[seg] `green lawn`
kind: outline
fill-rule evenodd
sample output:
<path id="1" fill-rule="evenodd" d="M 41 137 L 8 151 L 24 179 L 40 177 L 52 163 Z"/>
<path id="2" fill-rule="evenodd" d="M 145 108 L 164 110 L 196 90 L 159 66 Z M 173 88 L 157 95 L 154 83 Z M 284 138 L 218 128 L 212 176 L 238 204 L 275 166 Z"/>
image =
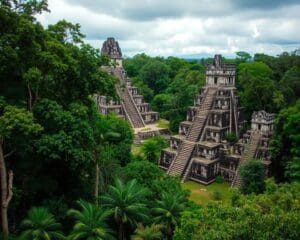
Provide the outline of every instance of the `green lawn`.
<path id="1" fill-rule="evenodd" d="M 219 191 L 221 196 L 221 201 L 225 203 L 229 203 L 230 199 L 231 199 L 232 193 L 230 186 L 230 184 L 226 182 L 222 183 L 213 183 L 209 185 L 204 185 L 191 181 L 189 181 L 182 184 L 184 189 L 187 189 L 191 191 L 190 198 L 190 200 L 194 201 L 195 203 L 202 204 L 206 204 L 212 201 L 215 201 L 213 195 L 214 191 Z"/>
<path id="2" fill-rule="evenodd" d="M 169 126 L 169 121 L 165 119 L 159 119 L 159 121 L 157 123 L 157 127 L 162 128 L 167 128 L 168 130 Z"/>
<path id="3" fill-rule="evenodd" d="M 131 150 L 132 154 L 137 155 L 141 154 L 141 149 L 142 145 L 138 145 L 132 144 Z"/>

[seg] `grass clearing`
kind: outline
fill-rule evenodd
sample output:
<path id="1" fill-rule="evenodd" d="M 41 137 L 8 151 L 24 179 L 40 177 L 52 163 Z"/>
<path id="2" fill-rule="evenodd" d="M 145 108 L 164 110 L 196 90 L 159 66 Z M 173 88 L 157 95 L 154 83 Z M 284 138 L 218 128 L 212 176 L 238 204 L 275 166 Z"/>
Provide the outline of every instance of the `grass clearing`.
<path id="1" fill-rule="evenodd" d="M 141 149 L 142 145 L 138 145 L 132 144 L 131 149 L 132 154 L 135 155 L 142 155 Z"/>
<path id="2" fill-rule="evenodd" d="M 159 121 L 157 123 L 157 127 L 160 128 L 167 128 L 168 130 L 169 126 L 169 121 L 165 119 L 159 119 Z"/>
<path id="3" fill-rule="evenodd" d="M 216 201 L 214 199 L 214 192 L 219 191 L 221 198 L 220 202 L 221 201 L 224 203 L 229 203 L 232 195 L 232 190 L 231 192 L 230 184 L 226 182 L 220 183 L 213 183 L 207 186 L 202 184 L 191 181 L 189 181 L 182 184 L 183 188 L 183 189 L 187 189 L 191 192 L 190 196 L 190 200 L 194 201 L 195 203 L 205 205 L 212 201 Z"/>

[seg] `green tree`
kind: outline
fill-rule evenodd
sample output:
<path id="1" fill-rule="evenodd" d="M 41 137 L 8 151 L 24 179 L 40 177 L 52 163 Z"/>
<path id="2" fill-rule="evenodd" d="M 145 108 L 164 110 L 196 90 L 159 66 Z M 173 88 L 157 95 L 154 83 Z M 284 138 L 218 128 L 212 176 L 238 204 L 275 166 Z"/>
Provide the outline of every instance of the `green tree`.
<path id="1" fill-rule="evenodd" d="M 50 25 L 45 29 L 36 19 L 36 15 L 47 9 L 47 1 L 37 1 L 33 0 L 21 1 L 1 1 L 0 8 L 0 72 L 1 78 L 0 95 L 6 97 L 8 103 L 23 108 L 27 102 L 28 110 L 32 112 L 36 120 L 44 129 L 43 134 L 22 137 L 21 133 L 5 139 L 3 146 L 7 169 L 13 169 L 14 175 L 14 200 L 9 209 L 10 222 L 12 226 L 17 226 L 27 211 L 28 207 L 42 202 L 47 206 L 61 198 L 61 206 L 67 207 L 76 199 L 80 197 L 91 200 L 94 183 L 95 167 L 94 151 L 98 141 L 94 121 L 95 110 L 92 97 L 95 93 L 114 97 L 115 93 L 114 85 L 116 80 L 109 74 L 101 70 L 100 66 L 108 60 L 100 56 L 100 52 L 89 45 L 83 43 L 83 35 L 80 31 L 80 26 L 63 20 L 56 24 Z M 125 121 L 117 120 L 111 121 L 109 129 L 118 132 L 121 137 L 117 140 L 113 140 L 104 146 L 101 155 L 101 164 L 105 164 L 104 174 L 100 174 L 105 180 L 100 182 L 104 184 L 111 182 L 119 167 L 127 164 L 130 159 L 130 147 L 132 140 L 132 131 Z M 4 111 L 1 106 L 0 117 Z M 8 171 L 8 175 L 12 177 L 12 172 Z M 13 154 L 9 155 L 12 150 Z"/>
<path id="2" fill-rule="evenodd" d="M 146 160 L 141 160 L 143 161 L 133 161 L 131 162 L 123 168 L 123 171 L 126 179 L 128 180 L 132 179 L 136 179 L 137 182 L 147 188 L 150 188 L 154 186 L 154 181 L 161 179 L 164 175 L 163 171 L 158 167 L 157 163 L 153 163 Z"/>
<path id="3" fill-rule="evenodd" d="M 102 128 L 101 132 L 114 133 L 113 135 L 109 134 L 108 133 L 109 147 L 111 148 L 113 156 L 112 154 L 111 158 L 114 159 L 113 158 L 117 160 L 117 161 L 121 166 L 125 166 L 129 161 L 130 163 L 131 155 L 131 146 L 133 142 L 133 131 L 128 122 L 122 119 L 115 115 L 108 115 L 110 116 L 103 117 Z M 115 137 L 117 133 L 118 137 Z"/>
<path id="4" fill-rule="evenodd" d="M 134 233 L 131 237 L 132 240 L 158 240 L 162 239 L 162 232 L 161 234 L 162 225 L 154 224 L 145 227 L 141 224 L 138 224 L 136 229 Z"/>
<path id="5" fill-rule="evenodd" d="M 137 160 L 138 161 L 133 161 L 128 164 L 124 169 L 125 180 L 126 178 L 129 182 L 129 180 L 134 179 L 141 185 L 149 189 L 150 190 L 150 194 L 149 199 L 156 199 L 158 198 L 160 193 L 161 193 L 160 181 L 164 181 L 163 179 L 166 177 L 162 170 L 160 169 L 156 163 L 154 163 L 144 160 L 139 161 Z"/>
<path id="6" fill-rule="evenodd" d="M 165 61 L 165 63 L 169 66 L 170 70 L 169 74 L 170 78 L 174 78 L 179 71 L 183 68 L 188 67 L 189 64 L 188 63 L 186 60 L 175 57 L 171 57 L 170 55 Z"/>
<path id="7" fill-rule="evenodd" d="M 98 180 L 100 181 L 98 190 L 95 189 L 95 196 L 98 196 L 96 192 L 99 190 L 101 191 L 105 190 L 106 186 L 112 183 L 119 170 L 121 166 L 125 166 L 130 161 L 131 157 L 130 151 L 133 140 L 133 132 L 128 122 L 114 115 L 102 116 L 96 113 L 96 124 L 93 124 L 94 140 L 94 154 L 95 159 L 98 159 Z M 97 176 L 97 166 L 95 170 Z"/>
<path id="8" fill-rule="evenodd" d="M 44 128 L 45 132 L 40 139 L 36 141 L 37 152 L 50 162 L 57 160 L 63 160 L 70 164 L 70 168 L 75 170 L 78 169 L 86 170 L 88 166 L 91 166 L 93 158 L 92 146 L 94 141 L 92 125 L 90 121 L 90 109 L 85 105 L 78 103 L 73 103 L 69 105 L 67 109 L 65 109 L 55 101 L 43 99 L 36 104 L 33 110 L 34 114 L 38 121 Z"/>
<path id="9" fill-rule="evenodd" d="M 24 230 L 23 231 L 18 239 L 21 240 L 46 240 L 44 239 L 52 240 L 65 239 L 64 235 L 63 234 L 60 229 L 61 229 L 61 224 L 57 223 L 54 217 L 46 208 L 39 207 L 35 207 L 30 210 L 28 214 L 28 218 L 22 221 L 21 226 Z"/>
<path id="10" fill-rule="evenodd" d="M 121 136 L 122 135 L 117 132 L 113 132 L 115 131 L 110 130 L 109 126 L 107 126 L 107 119 L 106 119 L 99 114 L 95 113 L 95 118 L 93 122 L 93 129 L 94 147 L 93 145 L 94 153 L 93 158 L 95 165 L 95 181 L 94 196 L 97 204 L 99 194 L 100 173 L 103 171 L 99 169 L 102 168 L 107 167 L 100 163 L 105 163 L 102 159 L 103 153 L 103 151 L 107 150 L 108 145 L 112 142 L 118 141 L 118 140 Z"/>
<path id="11" fill-rule="evenodd" d="M 257 239 L 265 240 L 274 239 L 298 239 L 300 235 L 299 230 L 299 195 L 300 187 L 299 183 L 279 185 L 277 185 L 272 181 L 267 181 L 266 192 L 258 195 L 252 195 L 251 197 L 235 192 L 235 205 L 225 205 L 221 203 L 212 203 L 205 206 L 199 206 L 195 205 L 191 207 L 186 208 L 182 215 L 180 223 L 176 228 L 173 240 L 202 240 L 210 239 L 214 240 L 225 239 L 231 240 L 238 239 L 250 240 Z"/>
<path id="12" fill-rule="evenodd" d="M 266 55 L 267 54 L 255 54 L 254 59 L 254 61 L 258 62 L 262 62 L 269 66 L 272 69 L 273 73 L 273 79 L 277 82 L 279 82 L 283 77 L 288 70 L 296 66 L 300 67 L 300 57 L 297 53 L 297 51 L 295 51 L 290 53 L 284 52 L 281 54 L 275 57 Z"/>
<path id="13" fill-rule="evenodd" d="M 252 58 L 252 56 L 248 53 L 244 51 L 238 51 L 240 52 L 236 52 L 236 61 L 239 65 L 239 63 L 249 62 Z"/>
<path id="14" fill-rule="evenodd" d="M 140 54 L 135 55 L 133 58 L 128 58 L 124 59 L 123 64 L 123 65 L 127 72 L 128 76 L 133 77 L 135 77 L 139 75 L 140 71 L 144 65 L 146 65 L 151 58 L 144 53 Z"/>
<path id="15" fill-rule="evenodd" d="M 47 8 L 47 1 L 22 1 L 17 3 L 14 1 L 8 1 L 13 4 L 1 5 L 1 23 L 9 27 L 1 28 L 1 54 L 0 63 L 3 67 L 0 68 L 0 73 L 4 80 L 4 84 L 0 88 L 1 93 L 9 99 L 13 98 L 16 102 L 21 102 L 26 99 L 30 110 L 37 99 L 45 97 L 58 101 L 59 104 L 66 105 L 73 101 L 86 101 L 90 94 L 105 92 L 110 96 L 114 94 L 114 78 L 100 69 L 103 60 L 100 55 L 99 51 L 86 44 L 75 45 L 81 41 L 83 35 L 80 31 L 80 25 L 69 23 L 64 20 L 49 26 L 46 31 L 41 24 L 37 22 L 31 14 L 36 14 Z"/>
<path id="16" fill-rule="evenodd" d="M 51 100 L 43 99 L 34 105 L 33 111 L 40 124 L 44 126 L 45 132 L 40 138 L 35 141 L 35 145 L 38 157 L 42 159 L 43 165 L 37 174 L 40 178 L 40 171 L 45 168 L 49 169 L 47 172 L 43 173 L 41 182 L 46 180 L 51 182 L 53 187 L 44 191 L 43 185 L 38 186 L 35 192 L 42 193 L 45 198 L 55 195 L 64 195 L 67 201 L 71 202 L 75 198 L 84 197 L 88 199 L 92 196 L 99 195 L 98 192 L 103 190 L 106 184 L 111 183 L 120 166 L 126 165 L 130 158 L 130 150 L 133 137 L 132 131 L 127 122 L 115 116 L 100 116 L 94 106 L 88 106 L 77 103 L 72 103 L 66 108 Z M 56 171 L 56 167 L 61 169 L 70 176 L 74 176 L 72 180 L 68 181 L 61 181 L 64 177 L 61 173 Z M 74 177 L 81 176 L 80 178 Z"/>
<path id="17" fill-rule="evenodd" d="M 265 181 L 264 183 L 265 177 L 264 166 L 262 160 L 252 160 L 242 165 L 244 166 L 241 166 L 240 172 L 242 180 L 242 187 L 241 189 L 243 193 L 247 194 L 254 193 L 258 194 L 263 192 L 265 189 Z"/>
<path id="18" fill-rule="evenodd" d="M 9 156 L 15 152 L 19 141 L 33 134 L 36 134 L 42 130 L 42 128 L 38 123 L 34 123 L 34 119 L 32 114 L 24 109 L 13 106 L 7 105 L 9 106 L 0 106 L 0 165 L 1 187 L 1 219 L 3 236 L 4 240 L 8 239 L 9 230 L 8 225 L 7 213 L 8 207 L 13 195 L 13 171 L 11 170 L 7 171 L 6 165 L 6 161 Z"/>
<path id="19" fill-rule="evenodd" d="M 171 94 L 161 93 L 163 94 L 156 94 L 151 103 L 151 105 L 153 108 L 153 110 L 160 112 L 161 117 L 167 117 L 167 114 L 171 107 L 173 107 L 172 105 L 172 101 L 173 103 L 175 97 Z"/>
<path id="20" fill-rule="evenodd" d="M 188 68 L 184 68 L 179 71 L 172 82 L 168 87 L 166 91 L 168 94 L 172 94 L 174 97 L 172 98 L 171 105 L 168 111 L 164 114 L 170 121 L 170 130 L 174 132 L 178 130 L 179 123 L 184 120 L 189 106 L 193 104 L 194 99 L 199 91 L 200 87 L 204 86 L 205 80 L 205 70 L 203 66 L 199 64 L 195 64 Z"/>
<path id="21" fill-rule="evenodd" d="M 161 152 L 162 149 L 166 147 L 167 147 L 167 143 L 165 139 L 162 137 L 155 137 L 150 139 L 149 139 L 144 142 L 141 148 L 141 150 L 145 157 L 145 159 L 149 161 L 154 163 L 158 163 Z"/>
<path id="22" fill-rule="evenodd" d="M 138 88 L 140 94 L 143 95 L 143 96 L 147 102 L 150 102 L 152 99 L 154 95 L 154 91 L 146 84 L 140 79 L 137 77 L 133 78 L 132 79 L 134 86 Z"/>
<path id="23" fill-rule="evenodd" d="M 160 93 L 165 90 L 170 82 L 169 75 L 169 69 L 167 65 L 163 62 L 158 60 L 152 60 L 147 62 L 147 64 L 143 66 L 139 74 L 139 78 L 143 80 L 154 92 L 156 94 Z"/>
<path id="24" fill-rule="evenodd" d="M 300 128 L 299 130 L 300 122 L 300 101 L 298 100 L 295 105 L 285 109 L 281 110 L 276 119 L 274 129 L 274 135 L 271 142 L 271 155 L 273 162 L 275 173 L 277 180 L 281 180 L 300 181 L 300 176 L 299 172 L 300 166 L 300 150 Z"/>
<path id="25" fill-rule="evenodd" d="M 78 210 L 72 209 L 68 211 L 68 215 L 76 219 L 76 222 L 73 229 L 67 239 L 74 240 L 83 240 L 87 239 L 92 240 L 108 240 L 115 239 L 113 235 L 113 231 L 109 228 L 106 221 L 111 213 L 93 204 L 87 202 L 81 201 L 77 201 L 81 209 L 80 211 Z"/>
<path id="26" fill-rule="evenodd" d="M 230 134 L 226 134 L 225 139 L 232 145 L 238 141 L 238 136 L 234 133 L 228 133 Z"/>
<path id="27" fill-rule="evenodd" d="M 105 195 L 101 196 L 101 205 L 105 208 L 110 210 L 115 221 L 118 226 L 118 234 L 119 240 L 123 240 L 125 235 L 126 227 L 131 226 L 133 227 L 137 225 L 138 222 L 144 221 L 148 219 L 147 208 L 145 203 L 145 197 L 147 193 L 146 189 L 138 185 L 136 180 L 132 180 L 125 184 L 120 179 L 116 179 L 115 186 L 109 186 L 108 192 Z"/>
<path id="28" fill-rule="evenodd" d="M 85 36 L 80 31 L 80 26 L 77 22 L 77 24 L 73 24 L 65 20 L 61 20 L 56 23 L 56 24 L 48 26 L 48 31 L 50 35 L 59 41 L 65 43 L 69 42 L 74 43 L 83 43 L 83 39 Z"/>
<path id="29" fill-rule="evenodd" d="M 283 94 L 284 95 L 285 101 L 288 105 L 293 104 L 300 98 L 300 66 L 294 66 L 286 72 L 280 82 L 279 82 L 281 90 Z"/>
<path id="30" fill-rule="evenodd" d="M 185 200 L 187 201 L 186 196 L 187 198 L 187 193 L 182 189 L 180 181 L 178 179 L 171 177 L 167 175 L 161 170 L 157 164 L 144 160 L 136 160 L 131 162 L 123 168 L 122 174 L 123 174 L 126 180 L 136 179 L 137 182 L 149 190 L 149 193 L 147 199 L 148 204 L 152 205 L 156 205 L 155 200 L 161 199 L 161 193 L 166 192 L 172 194 L 181 194 L 185 196 Z"/>
<path id="31" fill-rule="evenodd" d="M 156 205 L 157 206 L 153 208 L 153 212 L 155 216 L 154 221 L 161 224 L 165 226 L 165 230 L 167 238 L 168 239 L 172 239 L 173 232 L 178 223 L 179 223 L 180 217 L 185 207 L 185 196 L 182 194 L 178 194 L 163 192 L 162 195 L 161 200 L 157 200 Z"/>
<path id="32" fill-rule="evenodd" d="M 257 111 L 263 109 L 269 112 L 272 112 L 276 110 L 274 107 L 274 101 L 279 105 L 283 103 L 278 102 L 278 91 L 275 87 L 275 83 L 271 79 L 272 74 L 272 70 L 265 64 L 260 62 L 253 62 L 251 63 L 243 63 L 239 65 L 238 70 L 238 75 L 239 83 L 241 86 L 241 93 L 240 91 L 241 99 L 241 103 L 245 108 L 246 113 L 249 118 L 253 111 Z"/>

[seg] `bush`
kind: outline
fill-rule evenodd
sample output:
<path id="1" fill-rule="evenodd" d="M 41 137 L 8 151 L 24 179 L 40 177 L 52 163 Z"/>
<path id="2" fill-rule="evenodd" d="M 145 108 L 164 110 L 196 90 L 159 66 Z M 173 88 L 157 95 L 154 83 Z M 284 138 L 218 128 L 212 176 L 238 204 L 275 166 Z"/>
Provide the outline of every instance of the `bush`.
<path id="1" fill-rule="evenodd" d="M 173 238 L 175 240 L 188 240 L 192 239 L 203 240 L 203 239 L 218 240 L 222 239 L 231 240 L 241 239 L 246 240 L 261 239 L 259 240 L 282 239 L 286 239 L 293 240 L 300 239 L 300 210 L 299 205 L 300 183 L 275 185 L 271 182 L 272 186 L 266 189 L 272 188 L 271 193 L 265 193 L 258 195 L 246 196 L 241 194 L 236 190 L 234 193 L 234 205 L 229 205 L 218 202 L 211 203 L 206 206 L 194 206 L 186 208 L 181 217 L 180 225 L 177 226 Z"/>
<path id="2" fill-rule="evenodd" d="M 226 134 L 225 139 L 231 144 L 233 144 L 237 142 L 239 138 L 238 137 L 235 133 L 228 133 L 230 134 Z"/>
<path id="3" fill-rule="evenodd" d="M 158 163 L 161 152 L 162 149 L 168 146 L 167 142 L 163 137 L 159 136 L 158 136 L 146 140 L 143 144 L 141 148 L 141 150 L 146 160 L 156 164 Z"/>
<path id="4" fill-rule="evenodd" d="M 224 182 L 224 178 L 221 176 L 217 176 L 215 180 L 216 183 L 223 183 Z"/>
<path id="5" fill-rule="evenodd" d="M 240 172 L 242 180 L 242 185 L 241 192 L 245 194 L 249 194 L 253 193 L 258 194 L 262 193 L 265 189 L 265 179 L 264 166 L 262 160 L 250 160 L 250 161 L 246 163 L 241 167 Z"/>

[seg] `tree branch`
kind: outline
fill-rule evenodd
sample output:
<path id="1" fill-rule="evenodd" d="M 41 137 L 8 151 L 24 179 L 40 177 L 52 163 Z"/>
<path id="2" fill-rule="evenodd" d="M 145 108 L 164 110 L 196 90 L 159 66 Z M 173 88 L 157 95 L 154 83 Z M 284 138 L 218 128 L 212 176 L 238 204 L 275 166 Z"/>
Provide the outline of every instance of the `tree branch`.
<path id="1" fill-rule="evenodd" d="M 4 158 L 8 157 L 14 153 L 15 151 L 15 149 L 13 150 L 12 151 L 8 153 L 3 156 Z"/>
<path id="2" fill-rule="evenodd" d="M 9 204 L 12 198 L 13 194 L 13 171 L 11 170 L 9 170 L 8 175 L 8 193 L 7 198 L 4 204 L 6 208 L 7 207 L 8 207 Z"/>

